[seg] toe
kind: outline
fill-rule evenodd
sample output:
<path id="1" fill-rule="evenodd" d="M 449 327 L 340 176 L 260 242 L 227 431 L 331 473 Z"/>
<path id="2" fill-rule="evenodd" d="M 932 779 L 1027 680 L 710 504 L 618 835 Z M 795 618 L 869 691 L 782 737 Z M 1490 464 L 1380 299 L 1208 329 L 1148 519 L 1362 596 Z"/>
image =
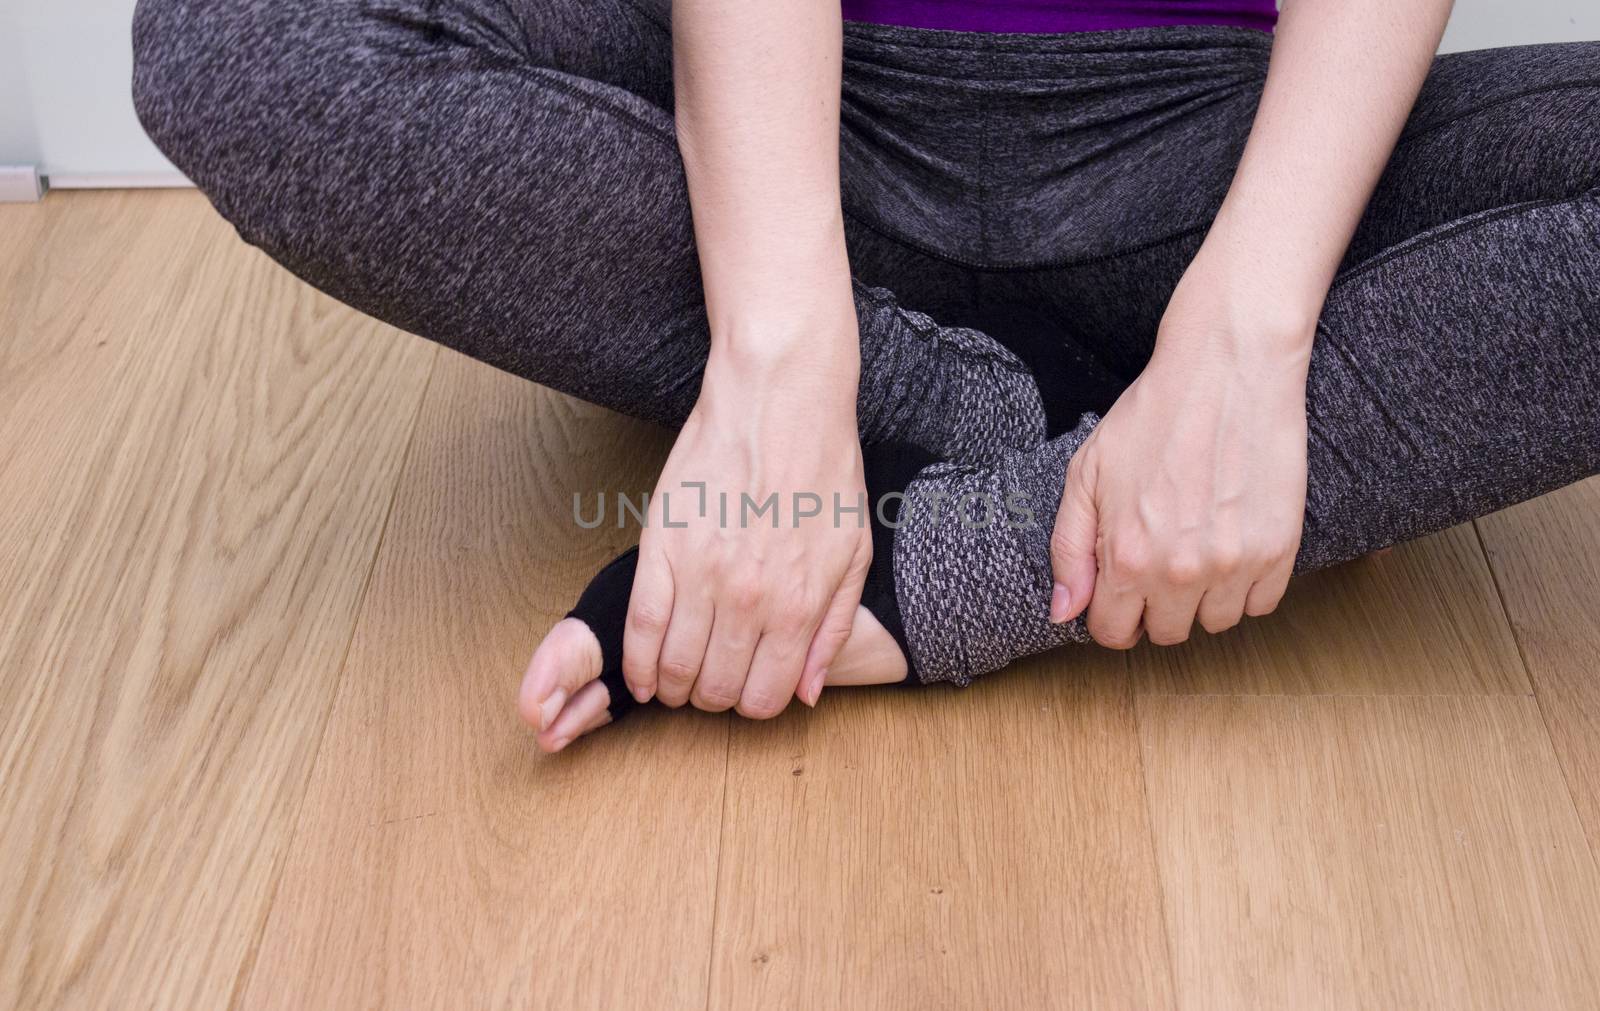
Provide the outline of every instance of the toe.
<path id="1" fill-rule="evenodd" d="M 576 738 L 610 722 L 611 718 L 608 709 L 610 699 L 606 686 L 597 681 L 592 681 L 578 690 L 564 706 L 547 729 L 538 734 L 538 742 L 541 748 L 552 753 L 560 750 Z"/>
<path id="2" fill-rule="evenodd" d="M 531 726 L 542 731 L 548 730 L 567 704 L 585 687 L 591 684 L 601 673 L 602 657 L 599 642 L 587 625 L 575 618 L 567 618 L 557 624 L 538 646 L 522 681 L 518 705 L 522 717 Z"/>

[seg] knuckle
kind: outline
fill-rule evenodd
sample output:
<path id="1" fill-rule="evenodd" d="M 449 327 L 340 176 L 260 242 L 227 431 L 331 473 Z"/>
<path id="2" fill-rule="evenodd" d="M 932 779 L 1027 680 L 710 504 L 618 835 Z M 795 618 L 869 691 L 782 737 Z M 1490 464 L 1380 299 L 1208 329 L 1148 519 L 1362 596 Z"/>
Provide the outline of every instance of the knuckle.
<path id="1" fill-rule="evenodd" d="M 811 614 L 816 613 L 811 609 L 797 606 L 783 609 L 770 620 L 769 631 L 781 637 L 791 639 L 800 639 L 806 637 L 812 626 Z"/>
<path id="2" fill-rule="evenodd" d="M 1168 581 L 1174 585 L 1191 586 L 1202 581 L 1208 573 L 1208 566 L 1199 553 L 1191 550 L 1183 550 L 1172 555 L 1165 563 L 1164 572 Z"/>
<path id="3" fill-rule="evenodd" d="M 1233 573 L 1238 571 L 1245 562 L 1245 554 L 1243 548 L 1237 542 L 1229 541 L 1219 541 L 1212 549 L 1213 564 L 1216 570 L 1226 573 Z"/>
<path id="4" fill-rule="evenodd" d="M 657 672 L 654 665 L 625 654 L 622 661 L 622 670 L 625 680 L 632 684 L 648 684 L 655 680 Z"/>
<path id="5" fill-rule="evenodd" d="M 669 610 L 659 601 L 648 599 L 634 601 L 628 612 L 627 625 L 639 631 L 656 632 L 665 628 L 669 617 Z"/>
<path id="6" fill-rule="evenodd" d="M 668 684 L 681 686 L 693 683 L 698 673 L 698 667 L 681 659 L 663 659 L 659 666 L 659 674 L 661 681 Z"/>
<path id="7" fill-rule="evenodd" d="M 1052 556 L 1058 558 L 1072 554 L 1074 550 L 1073 538 L 1062 525 L 1058 524 L 1053 530 L 1050 539 L 1050 552 Z"/>
<path id="8" fill-rule="evenodd" d="M 1149 551 L 1141 542 L 1124 540 L 1114 545 L 1108 553 L 1110 557 L 1109 569 L 1121 579 L 1134 584 L 1142 579 L 1151 571 L 1151 556 Z"/>
<path id="9" fill-rule="evenodd" d="M 1246 614 L 1252 617 L 1261 617 L 1272 613 L 1279 606 L 1280 598 L 1274 597 L 1267 600 L 1251 601 L 1246 607 Z"/>
<path id="10" fill-rule="evenodd" d="M 796 636 L 820 620 L 829 602 L 828 598 L 819 593 L 812 593 L 807 588 L 797 587 L 790 591 L 771 599 L 767 608 L 761 613 L 757 632 L 759 636 Z"/>
<path id="11" fill-rule="evenodd" d="M 1112 649 L 1123 650 L 1131 649 L 1137 642 L 1138 636 L 1136 631 L 1132 632 L 1114 629 L 1091 627 L 1089 630 L 1092 638 L 1101 646 Z"/>
<path id="12" fill-rule="evenodd" d="M 1199 618 L 1201 626 L 1208 634 L 1218 634 L 1226 631 L 1236 626 L 1239 622 L 1239 616 L 1221 616 L 1213 615 L 1207 616 L 1203 615 Z"/>
<path id="13" fill-rule="evenodd" d="M 769 690 L 753 690 L 746 693 L 739 701 L 737 710 L 742 716 L 752 719 L 770 719 L 781 713 L 786 705 L 787 697 L 779 697 Z"/>
<path id="14" fill-rule="evenodd" d="M 695 708 L 710 712 L 721 712 L 731 708 L 740 701 L 739 687 L 720 684 L 709 685 L 697 684 L 691 700 Z"/>
<path id="15" fill-rule="evenodd" d="M 730 581 L 726 588 L 727 598 L 732 607 L 742 613 L 751 613 L 759 608 L 764 598 L 763 586 L 759 581 L 744 577 L 739 577 Z"/>
<path id="16" fill-rule="evenodd" d="M 1240 550 L 1240 565 L 1255 571 L 1262 571 L 1267 570 L 1275 566 L 1283 556 L 1283 552 L 1276 545 L 1258 544 L 1249 548 Z"/>

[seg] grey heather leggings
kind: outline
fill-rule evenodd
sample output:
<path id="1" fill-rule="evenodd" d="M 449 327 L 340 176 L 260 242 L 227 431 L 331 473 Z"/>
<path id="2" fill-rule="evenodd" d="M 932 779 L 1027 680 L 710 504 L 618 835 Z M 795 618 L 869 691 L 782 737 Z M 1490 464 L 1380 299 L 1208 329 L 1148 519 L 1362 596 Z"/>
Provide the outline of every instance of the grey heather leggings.
<path id="1" fill-rule="evenodd" d="M 135 102 L 148 131 L 242 234 L 302 278 L 353 306 L 519 375 L 634 416 L 674 425 L 692 406 L 708 344 L 686 192 L 674 138 L 667 0 L 140 0 L 135 23 Z M 1070 431 L 1083 411 L 1104 411 L 1147 361 L 1164 305 L 1222 199 L 1244 143 L 1266 71 L 1270 36 L 1232 28 L 1169 28 L 1057 36 L 985 35 L 847 24 L 842 121 L 843 196 L 863 334 L 863 438 L 901 438 L 925 402 L 978 402 L 963 424 L 982 424 L 984 396 L 926 388 L 947 381 L 906 338 L 909 333 L 962 349 L 964 327 L 996 339 L 1039 378 L 1052 435 Z M 1309 496 L 1299 569 L 1319 567 L 1494 510 L 1600 471 L 1600 43 L 1469 52 L 1438 59 L 1349 251 L 1321 320 L 1309 387 Z M 939 657 L 917 658 L 925 678 L 961 681 L 1012 654 L 1057 641 L 1040 626 L 1043 541 L 1016 546 L 1023 629 L 1005 649 L 942 671 Z M 1070 453 L 1057 449 L 1007 466 L 1047 504 Z"/>

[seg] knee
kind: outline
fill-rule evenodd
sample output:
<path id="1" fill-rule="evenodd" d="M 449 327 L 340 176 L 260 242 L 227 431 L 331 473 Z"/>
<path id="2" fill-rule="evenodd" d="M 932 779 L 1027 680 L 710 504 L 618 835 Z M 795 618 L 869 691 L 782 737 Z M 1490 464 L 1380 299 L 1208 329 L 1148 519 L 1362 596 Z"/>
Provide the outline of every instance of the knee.
<path id="1" fill-rule="evenodd" d="M 187 0 L 139 0 L 135 9 L 132 34 L 133 50 L 132 96 L 136 112 L 147 134 L 171 161 L 190 173 L 191 157 L 197 141 L 206 135 L 209 124 L 203 122 L 210 109 L 204 95 L 219 91 L 215 68 L 226 42 L 214 11 L 196 7 Z"/>
<path id="2" fill-rule="evenodd" d="M 137 0 L 133 22 L 133 57 L 132 96 L 137 116 L 150 139 L 181 170 L 204 188 L 210 164 L 225 147 L 226 119 L 239 114 L 238 102 L 250 94 L 254 40 L 245 39 L 238 14 L 263 5 L 198 3 L 187 0 Z"/>
<path id="3" fill-rule="evenodd" d="M 138 0 L 133 21 L 132 97 L 139 120 L 153 142 L 176 166 L 216 200 L 216 189 L 276 142 L 271 124 L 293 106 L 297 82 L 291 66 L 296 48 L 304 46 L 304 23 L 308 5 L 297 0 L 246 0 L 224 3 L 195 0 Z"/>

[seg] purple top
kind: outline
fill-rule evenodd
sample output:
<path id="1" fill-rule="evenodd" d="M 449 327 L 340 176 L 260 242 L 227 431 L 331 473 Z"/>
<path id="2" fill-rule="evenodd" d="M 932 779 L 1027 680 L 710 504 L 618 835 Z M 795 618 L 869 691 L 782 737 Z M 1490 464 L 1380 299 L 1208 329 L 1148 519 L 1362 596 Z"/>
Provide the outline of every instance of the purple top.
<path id="1" fill-rule="evenodd" d="M 1181 25 L 1224 25 L 1272 31 L 1277 17 L 1276 0 L 841 0 L 844 19 L 919 28 L 1008 33 L 1061 33 Z"/>

